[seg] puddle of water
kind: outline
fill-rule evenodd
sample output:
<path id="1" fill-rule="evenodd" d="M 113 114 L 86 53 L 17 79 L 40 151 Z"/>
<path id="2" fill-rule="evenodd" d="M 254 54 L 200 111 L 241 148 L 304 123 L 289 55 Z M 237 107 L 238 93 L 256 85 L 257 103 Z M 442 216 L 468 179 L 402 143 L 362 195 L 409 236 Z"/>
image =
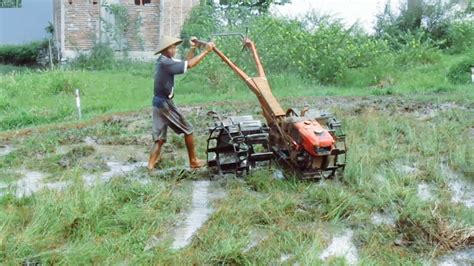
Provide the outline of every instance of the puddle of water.
<path id="1" fill-rule="evenodd" d="M 183 224 L 176 228 L 173 233 L 174 237 L 174 241 L 172 245 L 172 249 L 180 249 L 188 245 L 191 241 L 193 236 L 197 231 L 207 220 L 213 211 L 210 205 L 209 194 L 209 187 L 212 182 L 206 180 L 206 181 L 193 181 L 192 203 L 190 212 L 186 215 L 186 219 Z"/>
<path id="2" fill-rule="evenodd" d="M 437 116 L 437 112 L 434 110 L 429 110 L 426 112 L 415 112 L 415 115 L 419 121 L 425 122 L 431 120 Z"/>
<path id="3" fill-rule="evenodd" d="M 433 199 L 433 196 L 431 192 L 431 189 L 429 185 L 423 182 L 417 185 L 417 194 L 420 199 L 424 201 L 429 201 Z"/>
<path id="4" fill-rule="evenodd" d="M 392 164 L 394 168 L 398 173 L 406 175 L 410 175 L 416 173 L 418 169 L 417 170 L 417 165 L 410 162 L 405 159 L 396 159 Z"/>
<path id="5" fill-rule="evenodd" d="M 292 256 L 291 254 L 282 254 L 279 261 L 281 263 L 283 263 L 289 260 Z"/>
<path id="6" fill-rule="evenodd" d="M 406 174 L 411 174 L 415 173 L 417 169 L 414 167 L 407 165 L 398 165 L 400 166 L 396 166 L 398 167 L 398 171 L 401 173 Z"/>
<path id="7" fill-rule="evenodd" d="M 94 146 L 98 143 L 94 140 L 94 139 L 89 136 L 88 136 L 83 140 L 87 145 Z"/>
<path id="8" fill-rule="evenodd" d="M 439 258 L 437 265 L 442 266 L 469 266 L 474 265 L 474 248 L 469 248 L 471 249 L 466 249 L 454 252 L 450 254 L 448 254 Z"/>
<path id="9" fill-rule="evenodd" d="M 452 201 L 455 203 L 460 203 L 464 205 L 469 208 L 474 208 L 474 184 L 463 180 L 462 176 L 455 173 L 447 164 L 443 163 L 441 167 L 442 174 L 447 178 L 447 183 L 448 187 L 452 194 Z"/>
<path id="10" fill-rule="evenodd" d="M 13 147 L 12 147 L 8 145 L 0 145 L 0 157 L 5 156 L 12 152 L 13 151 Z"/>
<path id="11" fill-rule="evenodd" d="M 249 244 L 244 248 L 243 252 L 245 253 L 249 251 L 257 246 L 263 241 L 268 238 L 268 235 L 263 231 L 257 230 L 253 230 L 250 232 L 251 236 L 251 240 Z"/>
<path id="12" fill-rule="evenodd" d="M 92 146 L 95 152 L 93 156 L 100 156 L 108 161 L 127 161 L 131 159 L 138 161 L 144 161 L 148 160 L 148 155 L 145 150 L 143 146 L 133 145 L 107 145 L 91 144 L 92 139 L 91 141 L 88 141 L 87 146 Z M 74 144 L 70 145 L 64 145 L 57 147 L 56 152 L 59 155 L 65 155 L 69 152 L 76 148 L 84 147 L 84 144 Z"/>
<path id="13" fill-rule="evenodd" d="M 38 191 L 42 188 L 42 180 L 43 180 L 45 176 L 43 173 L 39 172 L 32 171 L 28 171 L 24 170 L 26 171 L 22 171 L 22 174 L 25 176 L 19 180 L 15 183 L 16 192 L 15 193 L 16 197 L 20 198 L 25 196 L 29 196 Z"/>
<path id="14" fill-rule="evenodd" d="M 376 174 L 374 177 L 377 181 L 383 183 L 387 182 L 387 180 L 385 176 L 381 174 Z"/>
<path id="15" fill-rule="evenodd" d="M 57 181 L 59 182 L 54 182 L 46 183 L 43 185 L 44 187 L 49 189 L 62 191 L 63 190 L 68 187 L 71 183 L 72 182 L 64 181 Z"/>
<path id="16" fill-rule="evenodd" d="M 0 196 L 4 195 L 6 190 L 10 187 L 14 189 L 16 197 L 20 198 L 29 196 L 43 189 L 48 189 L 61 191 L 71 185 L 71 181 L 43 182 L 46 176 L 45 173 L 35 171 L 21 170 L 19 173 L 24 177 L 11 184 L 0 183 Z M 146 165 L 146 162 L 141 162 L 130 164 L 126 164 L 118 162 L 108 162 L 107 165 L 111 170 L 101 174 L 86 174 L 83 178 L 85 185 L 91 186 L 98 182 L 106 182 L 116 176 L 123 175 Z M 135 179 L 143 185 L 149 184 L 152 179 L 145 178 Z"/>
<path id="17" fill-rule="evenodd" d="M 126 174 L 135 170 L 142 167 L 146 167 L 146 162 L 141 162 L 130 164 L 125 164 L 121 162 L 108 162 L 106 163 L 110 170 L 106 172 L 99 174 L 88 174 L 83 176 L 84 183 L 88 186 L 92 186 L 97 182 L 101 182 L 103 183 L 108 181 L 114 177 Z M 147 181 L 142 181 L 145 182 Z"/>
<path id="18" fill-rule="evenodd" d="M 5 190 L 10 186 L 8 184 L 4 183 L 0 183 L 0 197 L 4 195 L 6 193 L 4 192 L 2 191 Z"/>
<path id="19" fill-rule="evenodd" d="M 393 227 L 395 226 L 396 219 L 395 218 L 392 214 L 376 213 L 372 215 L 371 220 L 373 224 L 379 226 L 383 225 L 387 225 Z"/>
<path id="20" fill-rule="evenodd" d="M 358 259 L 357 250 L 352 242 L 353 234 L 353 230 L 347 230 L 341 235 L 333 238 L 331 244 L 324 250 L 320 256 L 320 259 L 325 260 L 332 257 L 344 257 L 349 265 L 353 265 L 357 264 Z"/>
<path id="21" fill-rule="evenodd" d="M 280 180 L 286 179 L 285 178 L 284 174 L 281 170 L 277 169 L 275 170 L 274 171 L 272 175 L 273 179 Z"/>
<path id="22" fill-rule="evenodd" d="M 448 182 L 448 186 L 452 193 L 452 201 L 456 203 L 461 203 L 465 205 L 465 206 L 469 208 L 473 208 L 474 206 L 474 190 L 473 186 L 467 183 L 460 180 L 451 180 Z"/>
<path id="23" fill-rule="evenodd" d="M 155 169 L 153 173 L 157 175 L 162 176 L 170 174 L 176 172 L 183 171 L 187 171 L 190 169 L 183 167 L 168 167 L 170 168 L 160 169 Z"/>
<path id="24" fill-rule="evenodd" d="M 47 175 L 41 172 L 33 171 L 22 170 L 21 173 L 23 177 L 14 183 L 11 187 L 15 189 L 15 196 L 19 198 L 24 197 L 30 196 L 35 193 L 45 188 L 55 190 L 63 190 L 70 185 L 70 182 L 64 181 L 43 183 L 44 178 Z"/>
<path id="25" fill-rule="evenodd" d="M 202 226 L 206 222 L 213 211 L 211 204 L 212 201 L 219 199 L 225 196 L 225 192 L 220 189 L 215 189 L 211 187 L 211 181 L 192 181 L 193 187 L 191 208 L 185 215 L 186 219 L 173 230 L 169 233 L 169 237 L 173 237 L 172 249 L 180 249 L 188 245 L 191 241 L 194 235 Z M 161 237 L 153 236 L 147 243 L 144 250 L 146 251 L 152 249 L 161 243 L 166 237 Z"/>

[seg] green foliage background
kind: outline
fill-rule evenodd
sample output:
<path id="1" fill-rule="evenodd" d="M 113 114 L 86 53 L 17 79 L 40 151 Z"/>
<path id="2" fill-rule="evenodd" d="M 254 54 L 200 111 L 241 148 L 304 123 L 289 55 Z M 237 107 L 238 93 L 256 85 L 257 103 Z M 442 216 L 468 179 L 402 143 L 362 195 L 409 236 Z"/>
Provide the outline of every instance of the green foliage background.
<path id="1" fill-rule="evenodd" d="M 201 38 L 214 40 L 220 49 L 243 66 L 245 70 L 252 70 L 252 61 L 245 59 L 249 56 L 242 49 L 238 38 L 226 37 L 213 37 L 213 33 L 238 32 L 246 34 L 255 41 L 260 55 L 267 71 L 271 73 L 282 73 L 295 72 L 303 78 L 314 80 L 321 84 L 354 85 L 373 86 L 393 77 L 397 71 L 424 65 L 435 64 L 441 60 L 443 54 L 466 54 L 474 45 L 474 27 L 471 11 L 467 10 L 455 12 L 450 11 L 455 3 L 446 3 L 439 1 L 417 1 L 409 1 L 397 12 L 387 5 L 382 13 L 378 15 L 374 34 L 369 34 L 356 24 L 348 28 L 337 18 L 309 12 L 303 19 L 278 18 L 270 15 L 266 12 L 255 12 L 255 6 L 225 4 L 218 5 L 211 1 L 205 2 L 195 9 L 185 24 L 181 35 L 185 39 L 196 35 Z M 220 84 L 219 78 L 227 79 L 226 70 L 220 67 L 219 59 L 214 58 L 204 67 L 211 84 Z M 350 75 L 355 72 L 366 73 L 355 80 Z"/>

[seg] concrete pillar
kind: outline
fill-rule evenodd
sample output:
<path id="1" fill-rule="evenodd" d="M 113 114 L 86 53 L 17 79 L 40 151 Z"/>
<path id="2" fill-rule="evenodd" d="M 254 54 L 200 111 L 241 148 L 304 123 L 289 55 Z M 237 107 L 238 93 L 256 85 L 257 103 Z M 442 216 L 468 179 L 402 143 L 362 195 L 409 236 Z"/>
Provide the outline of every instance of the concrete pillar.
<path id="1" fill-rule="evenodd" d="M 60 0 L 60 6 L 61 20 L 61 24 L 60 28 L 61 30 L 61 35 L 60 40 L 61 38 L 60 44 L 61 42 L 60 52 L 61 56 L 61 60 L 65 59 L 65 4 L 65 0 Z"/>

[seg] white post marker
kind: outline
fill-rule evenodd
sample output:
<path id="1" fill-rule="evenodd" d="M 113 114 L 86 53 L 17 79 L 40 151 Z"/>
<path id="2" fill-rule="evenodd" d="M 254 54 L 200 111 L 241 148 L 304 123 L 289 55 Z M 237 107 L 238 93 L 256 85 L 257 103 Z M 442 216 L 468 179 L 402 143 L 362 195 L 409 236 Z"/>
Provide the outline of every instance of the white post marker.
<path id="1" fill-rule="evenodd" d="M 80 95 L 79 89 L 77 89 L 75 90 L 76 100 L 76 104 L 78 112 L 78 118 L 81 119 L 81 110 Z"/>
<path id="2" fill-rule="evenodd" d="M 474 66 L 472 67 L 471 68 L 471 75 L 472 83 L 474 83 Z"/>

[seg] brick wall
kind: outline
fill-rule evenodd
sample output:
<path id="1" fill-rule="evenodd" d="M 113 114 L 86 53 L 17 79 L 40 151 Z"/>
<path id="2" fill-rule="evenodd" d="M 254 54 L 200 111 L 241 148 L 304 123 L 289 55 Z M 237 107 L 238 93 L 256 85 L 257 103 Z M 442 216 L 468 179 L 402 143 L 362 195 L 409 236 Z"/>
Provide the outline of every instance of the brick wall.
<path id="1" fill-rule="evenodd" d="M 160 17 L 160 5 L 159 0 L 150 0 L 151 3 L 142 6 L 136 5 L 134 0 L 122 0 L 121 4 L 126 7 L 130 18 L 130 29 L 126 35 L 127 42 L 131 51 L 149 51 L 155 49 L 158 44 L 160 32 L 159 33 Z"/>
<path id="2" fill-rule="evenodd" d="M 158 45 L 159 39 L 161 34 L 175 36 L 179 36 L 183 24 L 189 13 L 194 6 L 199 4 L 201 0 L 150 0 L 151 3 L 141 6 L 135 4 L 135 0 L 109 0 L 108 3 L 115 3 L 125 6 L 130 17 L 130 28 L 125 37 L 125 41 L 128 46 L 130 51 L 145 51 L 149 52 L 154 51 Z M 64 31 L 64 52 L 70 52 L 76 50 L 88 50 L 104 35 L 102 27 L 103 27 L 100 17 L 106 17 L 104 8 L 101 8 L 102 0 L 95 1 L 91 0 L 53 0 L 53 10 L 54 24 L 56 28 L 57 39 L 61 41 L 61 32 Z M 61 3 L 64 3 L 64 20 L 63 24 L 61 23 Z M 65 29 L 60 29 L 62 24 Z"/>
<path id="3" fill-rule="evenodd" d="M 91 48 L 99 38 L 100 20 L 100 4 L 93 4 L 91 0 L 64 0 L 65 10 L 65 17 L 64 30 L 65 44 L 64 42 L 65 49 L 70 49 L 72 50 L 77 49 L 82 50 Z"/>
<path id="4" fill-rule="evenodd" d="M 162 24 L 163 35 L 168 35 L 178 37 L 180 33 L 182 26 L 192 8 L 200 3 L 200 0 L 163 0 L 163 20 L 162 18 L 163 26 Z"/>

